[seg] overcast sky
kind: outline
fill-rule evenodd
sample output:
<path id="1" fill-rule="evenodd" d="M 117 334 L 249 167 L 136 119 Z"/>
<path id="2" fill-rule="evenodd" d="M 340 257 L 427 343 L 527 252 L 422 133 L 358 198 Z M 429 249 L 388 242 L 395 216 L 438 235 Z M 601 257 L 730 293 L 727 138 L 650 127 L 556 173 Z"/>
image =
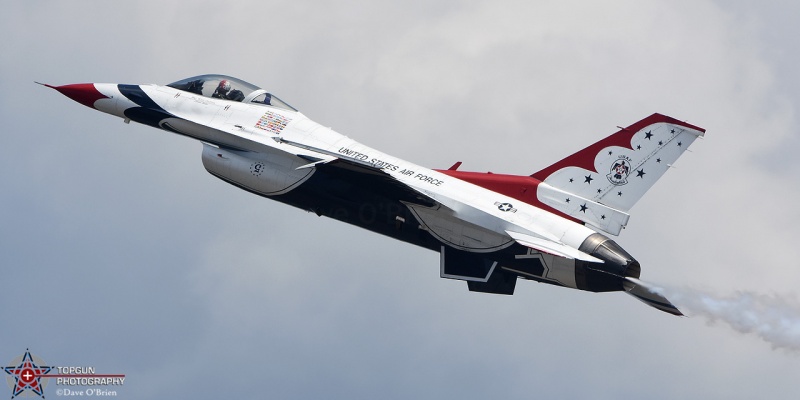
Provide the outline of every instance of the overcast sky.
<path id="1" fill-rule="evenodd" d="M 630 224 L 616 240 L 642 263 L 642 278 L 682 292 L 736 298 L 747 293 L 788 310 L 787 324 L 797 324 L 800 239 L 798 135 L 800 6 L 796 2 L 634 1 L 579 2 L 559 1 L 162 1 L 5 1 L 0 19 L 2 154 L 0 158 L 0 266 L 4 304 L 0 313 L 0 363 L 8 363 L 28 348 L 51 365 L 94 366 L 99 372 L 127 374 L 118 399 L 201 398 L 357 399 L 464 398 L 719 399 L 796 398 L 800 353 L 702 315 L 679 319 L 648 307 L 621 293 L 593 294 L 520 280 L 514 297 L 470 293 L 463 282 L 440 279 L 437 254 L 255 196 L 216 179 L 202 169 L 200 143 L 91 110 L 32 81 L 60 84 L 89 82 L 166 83 L 205 73 L 227 73 L 266 88 L 317 122 L 380 150 L 428 167 L 444 168 L 462 160 L 462 170 L 530 174 L 656 111 L 708 129 L 706 134 L 632 210 Z M 56 398 L 54 385 L 46 390 L 47 398 Z"/>

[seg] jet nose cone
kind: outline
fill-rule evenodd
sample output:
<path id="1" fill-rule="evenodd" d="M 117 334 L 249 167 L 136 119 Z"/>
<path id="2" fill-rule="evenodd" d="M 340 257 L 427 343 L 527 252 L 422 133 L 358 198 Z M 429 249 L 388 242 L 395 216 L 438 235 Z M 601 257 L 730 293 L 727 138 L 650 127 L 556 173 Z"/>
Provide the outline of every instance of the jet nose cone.
<path id="1" fill-rule="evenodd" d="M 75 101 L 88 107 L 95 108 L 94 104 L 97 100 L 104 99 L 109 97 L 99 92 L 93 83 L 83 83 L 79 84 L 72 84 L 59 86 L 55 86 L 44 84 L 43 85 L 54 89 Z"/>

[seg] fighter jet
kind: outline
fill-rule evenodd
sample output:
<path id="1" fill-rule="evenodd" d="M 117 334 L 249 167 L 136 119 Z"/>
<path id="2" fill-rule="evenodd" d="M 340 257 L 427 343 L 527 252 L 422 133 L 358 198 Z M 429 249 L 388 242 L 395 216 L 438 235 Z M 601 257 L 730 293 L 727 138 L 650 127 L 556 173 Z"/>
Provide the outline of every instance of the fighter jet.
<path id="1" fill-rule="evenodd" d="M 195 139 L 203 143 L 202 162 L 208 172 L 224 181 L 255 194 L 438 252 L 440 277 L 466 281 L 469 291 L 513 295 L 518 278 L 593 292 L 624 291 L 651 306 L 674 315 L 683 314 L 657 290 L 640 281 L 640 263 L 607 235 L 618 235 L 628 222 L 630 209 L 696 139 L 703 136 L 706 130 L 661 114 L 653 114 L 529 176 L 460 171 L 460 161 L 447 169 L 433 170 L 378 151 L 315 122 L 273 94 L 243 80 L 223 75 L 200 75 L 165 85 L 143 84 L 84 83 L 50 87 L 81 104 L 118 117 Z"/>

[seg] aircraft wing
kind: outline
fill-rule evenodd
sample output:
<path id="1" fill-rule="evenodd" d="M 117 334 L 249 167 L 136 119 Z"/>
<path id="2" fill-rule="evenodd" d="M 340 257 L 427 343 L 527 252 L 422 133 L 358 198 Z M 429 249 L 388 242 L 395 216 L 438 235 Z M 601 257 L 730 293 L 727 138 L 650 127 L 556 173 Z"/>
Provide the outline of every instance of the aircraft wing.
<path id="1" fill-rule="evenodd" d="M 326 170 L 330 171 L 339 170 L 333 173 L 349 173 L 351 182 L 355 183 L 362 187 L 367 187 L 388 197 L 402 202 L 416 204 L 427 207 L 444 206 L 432 198 L 399 181 L 391 175 L 376 167 L 369 164 L 365 165 L 361 163 L 357 163 L 347 159 L 337 158 L 337 159 L 325 162 L 319 162 L 314 166 L 320 170 Z"/>
<path id="2" fill-rule="evenodd" d="M 277 137 L 275 137 L 275 142 L 286 144 L 315 153 L 313 157 L 307 154 L 297 154 L 297 156 L 310 161 L 297 169 L 314 168 L 336 174 L 348 174 L 348 181 L 358 184 L 359 186 L 372 188 L 388 197 L 404 202 L 422 205 L 427 207 L 442 206 L 436 200 L 424 194 L 401 182 L 386 172 L 370 163 L 348 158 L 344 158 L 332 152 Z"/>
<path id="3" fill-rule="evenodd" d="M 451 207 L 398 180 L 383 170 L 370 163 L 354 159 L 343 157 L 335 153 L 278 137 L 274 137 L 275 142 L 285 144 L 316 153 L 318 156 L 310 157 L 296 154 L 310 162 L 297 169 L 314 167 L 323 170 L 333 171 L 338 174 L 349 173 L 345 181 L 354 182 L 360 186 L 372 188 L 389 197 L 405 203 L 416 204 L 431 208 L 436 208 L 437 212 L 428 215 L 438 219 L 452 221 L 457 220 L 461 224 L 475 227 L 476 223 L 454 211 Z M 599 263 L 604 261 L 562 243 L 556 238 L 549 238 L 543 235 L 534 235 L 506 230 L 505 232 L 491 232 L 491 236 L 500 236 L 504 234 L 523 246 L 542 252 L 561 257 Z M 487 230 L 477 224 L 480 230 Z"/>

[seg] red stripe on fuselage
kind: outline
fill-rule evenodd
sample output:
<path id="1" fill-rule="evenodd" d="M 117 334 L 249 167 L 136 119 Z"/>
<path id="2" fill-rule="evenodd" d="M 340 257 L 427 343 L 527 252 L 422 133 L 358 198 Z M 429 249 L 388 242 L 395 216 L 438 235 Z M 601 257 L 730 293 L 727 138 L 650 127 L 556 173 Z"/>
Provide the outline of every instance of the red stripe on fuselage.
<path id="1" fill-rule="evenodd" d="M 472 172 L 468 172 L 453 170 L 435 170 L 444 174 L 476 185 L 518 200 L 555 214 L 575 222 L 581 223 L 583 222 L 548 206 L 539 201 L 537 195 L 537 189 L 541 181 L 529 176 L 524 176 L 500 174 Z"/>

